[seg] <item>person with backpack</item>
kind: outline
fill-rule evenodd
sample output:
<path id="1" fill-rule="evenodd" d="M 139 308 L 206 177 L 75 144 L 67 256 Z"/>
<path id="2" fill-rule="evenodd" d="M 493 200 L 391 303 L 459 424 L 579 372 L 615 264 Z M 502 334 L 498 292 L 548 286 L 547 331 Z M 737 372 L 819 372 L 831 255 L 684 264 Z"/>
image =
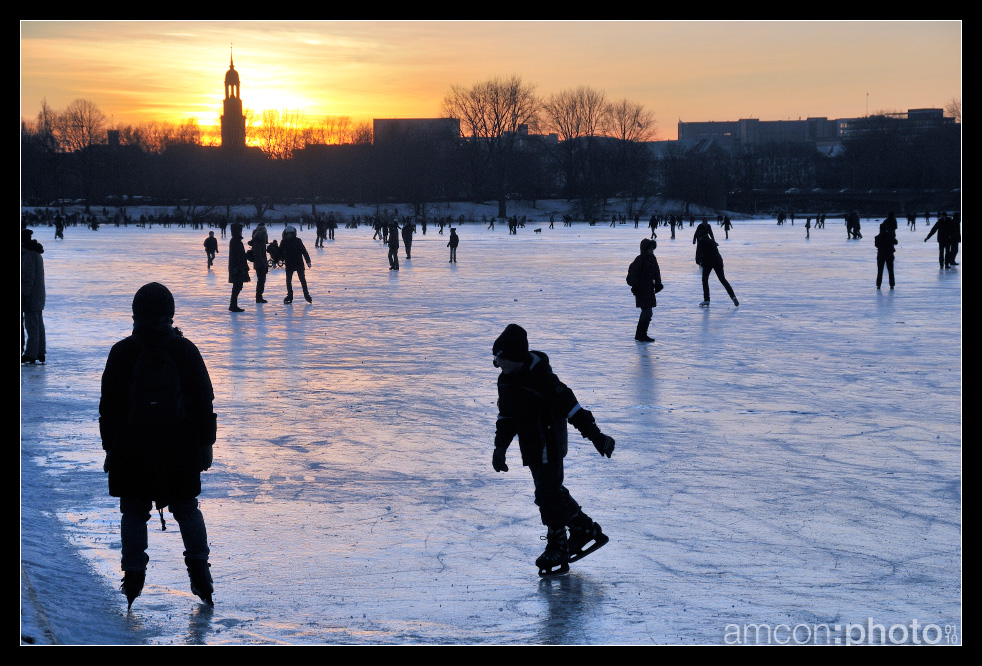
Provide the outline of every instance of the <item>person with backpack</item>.
<path id="1" fill-rule="evenodd" d="M 641 310 L 634 340 L 645 343 L 654 341 L 647 333 L 653 314 L 653 309 L 656 305 L 656 294 L 663 289 L 658 261 L 654 254 L 658 242 L 645 238 L 640 242 L 640 253 L 630 264 L 626 280 L 636 298 L 636 307 Z"/>
<path id="2" fill-rule="evenodd" d="M 210 554 L 205 523 L 196 498 L 201 494 L 200 473 L 211 466 L 218 419 L 213 411 L 214 393 L 208 370 L 196 346 L 173 324 L 175 300 L 166 286 L 155 282 L 142 286 L 132 299 L 133 334 L 112 346 L 102 375 L 99 423 L 110 495 L 120 499 L 122 589 L 130 607 L 143 590 L 149 560 L 147 526 L 154 503 L 160 513 L 162 529 L 166 529 L 162 509 L 168 507 L 180 528 L 191 591 L 212 607 L 214 589 L 208 560 Z"/>
<path id="3" fill-rule="evenodd" d="M 572 425 L 593 444 L 602 457 L 611 458 L 616 440 L 600 431 L 591 412 L 580 405 L 572 391 L 552 371 L 548 357 L 543 351 L 530 351 L 526 330 L 516 324 L 509 324 L 492 345 L 493 365 L 502 371 L 497 380 L 499 414 L 496 423 L 492 467 L 497 472 L 507 472 L 506 450 L 517 435 L 523 465 L 529 467 L 535 487 L 534 498 L 547 533 L 545 550 L 535 562 L 542 577 L 569 571 L 569 564 L 585 557 L 607 543 L 609 539 L 598 524 L 585 514 L 564 485 L 563 460 L 567 453 L 568 443 L 567 423 Z"/>

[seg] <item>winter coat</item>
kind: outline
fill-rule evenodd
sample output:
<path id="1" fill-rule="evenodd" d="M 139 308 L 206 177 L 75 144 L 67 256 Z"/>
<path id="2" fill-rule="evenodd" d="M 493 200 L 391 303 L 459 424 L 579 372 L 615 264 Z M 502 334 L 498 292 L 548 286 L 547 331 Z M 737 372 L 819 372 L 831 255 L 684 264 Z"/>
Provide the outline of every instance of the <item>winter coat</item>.
<path id="1" fill-rule="evenodd" d="M 207 252 L 218 253 L 218 241 L 214 236 L 210 236 L 204 240 L 204 247 Z"/>
<path id="2" fill-rule="evenodd" d="M 711 226 L 706 222 L 701 222 L 696 228 L 693 238 L 693 244 L 697 245 L 695 257 L 696 264 L 703 265 L 703 252 L 707 246 L 702 240 L 708 237 L 715 248 L 715 242 L 714 235 Z"/>
<path id="3" fill-rule="evenodd" d="M 701 266 L 710 268 L 723 266 L 723 261 L 718 249 L 718 245 L 711 234 L 704 234 L 697 237 L 697 255 Z"/>
<path id="4" fill-rule="evenodd" d="M 280 251 L 279 255 L 284 262 L 286 271 L 303 271 L 305 266 L 305 262 L 310 262 L 310 257 L 301 239 L 295 236 L 289 236 L 284 239 L 280 245 Z"/>
<path id="5" fill-rule="evenodd" d="M 250 273 L 241 236 L 233 235 L 229 243 L 229 256 L 228 260 L 229 274 L 229 283 L 242 283 L 250 281 Z"/>
<path id="6" fill-rule="evenodd" d="M 562 383 L 551 369 L 547 355 L 540 351 L 530 351 L 531 362 L 518 372 L 499 375 L 497 383 L 499 412 L 496 424 L 495 448 L 507 448 L 514 437 L 518 437 L 523 465 L 539 464 L 564 458 L 568 449 L 567 422 L 575 423 L 583 436 L 600 434 L 591 413 L 581 408 L 572 390 Z"/>
<path id="7" fill-rule="evenodd" d="M 662 289 L 659 265 L 656 257 L 649 252 L 644 252 L 636 257 L 632 262 L 629 268 L 628 274 L 632 279 L 631 291 L 635 296 L 637 308 L 656 308 L 656 293 Z"/>
<path id="8" fill-rule="evenodd" d="M 892 258 L 895 254 L 895 246 L 899 243 L 896 237 L 892 232 L 884 230 L 879 233 L 874 239 L 874 244 L 877 249 L 877 258 Z"/>
<path id="9" fill-rule="evenodd" d="M 253 266 L 257 273 L 269 273 L 269 268 L 266 250 L 268 242 L 268 234 L 265 225 L 258 225 L 252 234 L 251 243 L 251 248 L 253 252 Z"/>
<path id="10" fill-rule="evenodd" d="M 23 312 L 31 312 L 42 311 L 45 306 L 46 297 L 43 259 L 42 258 L 43 248 L 40 243 L 32 239 L 22 244 L 21 259 L 21 299 Z"/>
<path id="11" fill-rule="evenodd" d="M 455 231 L 451 231 L 450 239 L 447 246 L 451 248 L 457 248 L 459 245 L 459 237 Z"/>
<path id="12" fill-rule="evenodd" d="M 106 452 L 110 494 L 115 497 L 137 498 L 157 501 L 160 505 L 197 496 L 201 493 L 200 472 L 210 467 L 216 432 L 216 416 L 213 412 L 213 387 L 204 362 L 196 346 L 181 335 L 179 330 L 167 324 L 151 333 L 136 333 L 113 345 L 102 378 L 99 422 L 103 448 Z M 160 345 L 172 358 L 178 370 L 186 418 L 165 428 L 128 423 L 130 389 L 136 364 L 141 351 L 147 345 Z"/>

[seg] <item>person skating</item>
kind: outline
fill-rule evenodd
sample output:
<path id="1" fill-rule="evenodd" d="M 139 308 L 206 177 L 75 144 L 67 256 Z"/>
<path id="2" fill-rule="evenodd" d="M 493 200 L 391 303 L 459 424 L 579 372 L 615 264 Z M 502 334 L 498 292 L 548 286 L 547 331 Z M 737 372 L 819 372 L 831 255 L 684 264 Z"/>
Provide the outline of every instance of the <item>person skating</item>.
<path id="1" fill-rule="evenodd" d="M 450 259 L 448 263 L 456 263 L 456 252 L 459 245 L 459 236 L 458 236 L 455 228 L 451 228 L 450 233 L 450 237 L 449 241 L 447 245 L 450 249 Z"/>
<path id="2" fill-rule="evenodd" d="M 34 231 L 24 228 L 22 232 L 21 265 L 22 342 L 22 363 L 33 364 L 38 362 L 45 363 L 46 353 L 46 336 L 43 315 L 46 299 L 44 264 L 42 256 L 44 249 L 41 243 L 32 238 Z"/>
<path id="3" fill-rule="evenodd" d="M 213 231 L 209 231 L 209 235 L 204 242 L 204 247 L 206 251 L 207 263 L 207 267 L 210 269 L 213 265 L 215 257 L 218 252 L 218 242 Z"/>
<path id="4" fill-rule="evenodd" d="M 293 302 L 293 296 L 292 279 L 295 272 L 301 285 L 305 300 L 309 303 L 313 302 L 305 278 L 305 263 L 307 268 L 311 267 L 310 257 L 301 239 L 297 237 L 296 229 L 292 226 L 287 226 L 284 231 L 283 241 L 280 246 L 280 254 L 285 264 L 287 295 L 284 300 L 285 305 Z"/>
<path id="5" fill-rule="evenodd" d="M 415 234 L 415 224 L 407 220 L 402 229 L 402 238 L 406 253 L 406 259 L 411 260 L 411 248 L 414 232 Z"/>
<path id="6" fill-rule="evenodd" d="M 895 232 L 887 220 L 880 224 L 880 230 L 878 235 L 874 237 L 874 244 L 877 250 L 877 270 L 876 287 L 878 290 L 881 288 L 884 265 L 886 265 L 888 272 L 888 278 L 890 289 L 894 289 L 895 285 L 894 267 L 895 247 L 898 243 Z"/>
<path id="7" fill-rule="evenodd" d="M 132 302 L 133 334 L 112 346 L 102 375 L 99 424 L 110 496 L 119 498 L 121 514 L 121 566 L 124 575 L 121 587 L 130 607 L 143 590 L 148 560 L 147 525 L 154 503 L 160 513 L 163 527 L 163 508 L 169 508 L 180 528 L 191 591 L 211 607 L 214 588 L 208 560 L 210 554 L 205 523 L 196 499 L 201 491 L 200 473 L 212 465 L 212 448 L 216 438 L 216 416 L 213 411 L 213 387 L 200 351 L 173 324 L 175 305 L 171 292 L 161 283 L 149 283 L 138 290 Z"/>
<path id="8" fill-rule="evenodd" d="M 387 241 L 388 249 L 388 259 L 390 266 L 390 270 L 399 270 L 399 261 L 398 257 L 399 243 L 399 236 L 397 224 L 394 221 L 391 226 L 385 228 L 389 229 Z"/>
<path id="9" fill-rule="evenodd" d="M 502 370 L 497 380 L 499 413 L 497 418 L 492 466 L 496 472 L 507 472 L 506 450 L 517 435 L 523 464 L 530 469 L 535 488 L 535 503 L 539 508 L 541 520 L 548 530 L 546 549 L 536 561 L 540 576 L 559 574 L 569 570 L 569 564 L 585 557 L 610 541 L 599 525 L 586 515 L 564 485 L 563 459 L 567 452 L 568 437 L 567 423 L 572 424 L 583 436 L 591 441 L 601 456 L 611 457 L 616 441 L 600 431 L 591 412 L 580 405 L 572 391 L 560 381 L 551 368 L 548 357 L 543 351 L 530 351 L 526 331 L 516 324 L 509 324 L 492 345 L 493 364 Z"/>
<path id="10" fill-rule="evenodd" d="M 661 281 L 659 265 L 654 253 L 658 242 L 645 238 L 640 242 L 640 253 L 630 264 L 626 279 L 636 300 L 636 305 L 641 311 L 636 329 L 635 340 L 641 342 L 654 342 L 653 338 L 649 337 L 647 333 L 653 314 L 653 309 L 656 305 L 656 294 L 662 290 L 663 286 Z"/>
<path id="11" fill-rule="evenodd" d="M 710 295 L 708 279 L 711 272 L 715 271 L 717 277 L 736 307 L 740 305 L 731 286 L 725 277 L 723 261 L 718 249 L 718 245 L 711 234 L 699 234 L 697 231 L 695 239 L 698 243 L 697 254 L 701 257 L 702 277 L 702 283 L 704 295 L 704 300 L 700 305 L 707 308 L 710 304 Z"/>
<path id="12" fill-rule="evenodd" d="M 695 261 L 698 265 L 702 265 L 702 256 L 703 246 L 699 244 L 699 240 L 704 236 L 707 236 L 715 242 L 713 231 L 711 225 L 704 219 L 695 229 L 692 243 L 697 246 L 695 256 Z"/>
<path id="13" fill-rule="evenodd" d="M 941 211 L 936 222 L 931 228 L 928 234 L 923 241 L 927 242 L 935 233 L 939 249 L 939 262 L 940 268 L 945 269 L 949 267 L 949 240 L 948 236 L 950 227 L 948 226 L 947 214 Z"/>
<path id="14" fill-rule="evenodd" d="M 229 282 L 233 286 L 229 306 L 229 312 L 243 312 L 244 310 L 238 306 L 237 300 L 245 282 L 250 282 L 250 272 L 243 243 L 242 228 L 242 223 L 232 223 L 231 228 L 231 237 L 229 243 L 229 257 L 228 262 Z"/>
<path id="15" fill-rule="evenodd" d="M 256 293 L 255 299 L 257 303 L 268 303 L 264 298 L 264 290 L 269 268 L 267 256 L 268 233 L 264 222 L 261 218 L 257 224 L 257 228 L 253 231 L 250 243 L 254 258 L 253 263 L 257 278 Z"/>

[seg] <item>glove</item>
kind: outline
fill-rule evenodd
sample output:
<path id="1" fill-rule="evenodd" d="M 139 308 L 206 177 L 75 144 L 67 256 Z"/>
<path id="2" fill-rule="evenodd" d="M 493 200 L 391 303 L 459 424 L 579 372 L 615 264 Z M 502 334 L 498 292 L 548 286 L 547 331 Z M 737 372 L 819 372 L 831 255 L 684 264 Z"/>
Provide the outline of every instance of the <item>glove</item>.
<path id="1" fill-rule="evenodd" d="M 492 467 L 497 472 L 508 472 L 508 467 L 506 463 L 506 450 L 503 448 L 495 448 L 492 458 Z"/>
<path id="2" fill-rule="evenodd" d="M 595 447 L 601 455 L 610 458 L 615 446 L 615 441 L 612 437 L 601 434 L 592 440 Z"/>

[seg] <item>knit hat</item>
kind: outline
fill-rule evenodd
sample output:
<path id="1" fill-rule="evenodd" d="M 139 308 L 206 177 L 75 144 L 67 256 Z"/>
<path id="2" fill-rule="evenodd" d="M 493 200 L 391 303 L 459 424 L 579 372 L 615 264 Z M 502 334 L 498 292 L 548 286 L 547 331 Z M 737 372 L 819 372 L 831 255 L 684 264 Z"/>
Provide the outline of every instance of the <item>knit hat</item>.
<path id="1" fill-rule="evenodd" d="M 524 361 L 528 355 L 529 347 L 526 331 L 520 326 L 516 324 L 509 324 L 502 333 L 494 342 L 492 352 L 495 356 L 500 356 L 502 359 L 514 361 Z"/>
<path id="2" fill-rule="evenodd" d="M 175 302 L 173 296 L 166 286 L 156 282 L 152 282 L 145 285 L 138 290 L 133 299 L 132 307 L 134 320 L 153 323 L 159 321 L 173 319 L 175 311 Z"/>

